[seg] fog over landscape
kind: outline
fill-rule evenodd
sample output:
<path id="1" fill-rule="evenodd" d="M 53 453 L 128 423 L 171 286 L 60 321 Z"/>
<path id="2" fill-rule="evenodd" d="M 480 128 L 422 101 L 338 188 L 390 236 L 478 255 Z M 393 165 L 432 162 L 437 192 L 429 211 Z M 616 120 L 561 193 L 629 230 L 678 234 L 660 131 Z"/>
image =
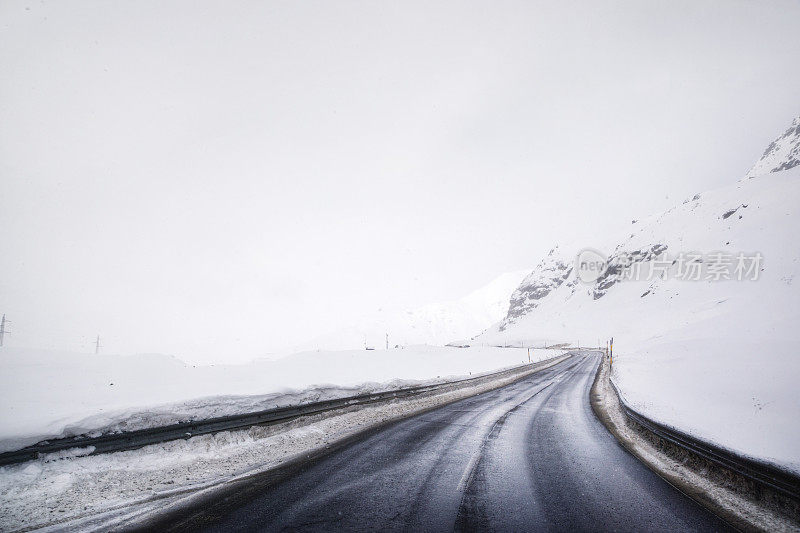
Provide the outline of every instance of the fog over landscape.
<path id="1" fill-rule="evenodd" d="M 12 322 L 6 346 L 93 352 L 96 334 L 101 336 L 103 354 L 166 353 L 194 362 L 236 362 L 286 351 L 370 316 L 459 300 L 505 273 L 532 269 L 554 244 L 601 245 L 605 232 L 624 233 L 632 220 L 666 209 L 697 192 L 729 184 L 746 173 L 763 148 L 798 115 L 800 33 L 798 2 L 573 3 L 569 5 L 513 2 L 372 3 L 64 2 L 8 2 L 0 3 L 0 191 L 0 308 Z"/>
<path id="2" fill-rule="evenodd" d="M 800 3 L 796 0 L 581 0 L 577 2 L 332 0 L 7 0 L 0 7 L 0 532 L 263 531 L 800 532 L 800 239 Z"/>

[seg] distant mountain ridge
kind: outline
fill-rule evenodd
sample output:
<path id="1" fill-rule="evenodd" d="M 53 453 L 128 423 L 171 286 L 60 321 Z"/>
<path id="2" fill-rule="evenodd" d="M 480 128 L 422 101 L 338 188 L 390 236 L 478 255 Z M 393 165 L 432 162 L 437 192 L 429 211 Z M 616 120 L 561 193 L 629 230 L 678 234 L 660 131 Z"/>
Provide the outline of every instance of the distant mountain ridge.
<path id="1" fill-rule="evenodd" d="M 298 347 L 299 350 L 341 350 L 385 347 L 387 334 L 390 347 L 420 344 L 443 345 L 454 341 L 459 342 L 473 337 L 483 332 L 507 314 L 511 294 L 529 270 L 502 274 L 482 287 L 457 300 L 431 304 L 413 310 L 386 311 L 380 310 L 355 324 L 321 336 Z"/>

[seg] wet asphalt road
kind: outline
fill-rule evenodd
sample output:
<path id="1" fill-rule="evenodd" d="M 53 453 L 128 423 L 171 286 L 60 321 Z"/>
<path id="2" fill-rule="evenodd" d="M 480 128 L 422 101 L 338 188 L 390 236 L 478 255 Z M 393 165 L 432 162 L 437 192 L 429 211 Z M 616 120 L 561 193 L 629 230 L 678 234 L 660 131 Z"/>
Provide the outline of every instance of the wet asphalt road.
<path id="1" fill-rule="evenodd" d="M 588 395 L 600 357 L 585 352 L 511 385 L 463 400 L 383 428 L 303 468 L 291 476 L 264 487 L 258 493 L 210 515 L 203 521 L 206 531 L 387 531 L 720 531 L 730 529 L 723 522 L 672 487 L 625 451 L 592 413 Z"/>

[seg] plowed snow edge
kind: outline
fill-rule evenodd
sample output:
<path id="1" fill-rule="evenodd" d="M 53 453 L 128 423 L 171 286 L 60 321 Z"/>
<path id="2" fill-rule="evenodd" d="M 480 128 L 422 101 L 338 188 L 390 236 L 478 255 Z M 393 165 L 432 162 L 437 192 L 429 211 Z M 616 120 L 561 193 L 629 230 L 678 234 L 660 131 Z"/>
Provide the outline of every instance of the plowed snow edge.
<path id="1" fill-rule="evenodd" d="M 609 379 L 609 361 L 604 356 L 596 374 L 590 393 L 590 403 L 595 414 L 623 447 L 671 485 L 709 510 L 736 528 L 743 531 L 800 531 L 800 524 L 793 509 L 784 508 L 763 494 L 757 494 L 749 484 L 732 476 L 730 472 L 684 450 L 673 450 L 674 446 L 628 419 L 620 404 L 620 400 Z"/>

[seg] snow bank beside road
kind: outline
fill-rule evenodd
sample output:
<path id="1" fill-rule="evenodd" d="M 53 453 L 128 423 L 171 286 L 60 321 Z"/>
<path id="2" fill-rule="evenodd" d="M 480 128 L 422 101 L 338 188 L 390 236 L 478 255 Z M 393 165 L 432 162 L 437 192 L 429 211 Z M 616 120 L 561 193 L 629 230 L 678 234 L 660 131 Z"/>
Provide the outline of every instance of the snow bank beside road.
<path id="1" fill-rule="evenodd" d="M 326 352 L 304 352 L 273 361 L 257 361 L 244 365 L 191 366 L 169 356 L 147 355 L 125 357 L 57 352 L 2 349 L 0 356 L 0 451 L 15 449 L 44 439 L 85 433 L 138 429 L 183 421 L 256 411 L 286 405 L 383 390 L 423 382 L 438 381 L 493 371 L 527 362 L 527 349 L 465 348 L 419 346 L 393 350 Z M 534 362 L 562 353 L 554 350 L 534 350 Z"/>
<path id="2" fill-rule="evenodd" d="M 316 415 L 273 426 L 254 426 L 247 430 L 223 432 L 149 446 L 136 450 L 93 456 L 51 460 L 46 458 L 18 465 L 0 467 L 0 532 L 51 526 L 60 530 L 109 530 L 116 523 L 134 516 L 162 510 L 168 505 L 178 502 L 202 489 L 215 486 L 271 468 L 379 424 L 408 416 L 417 412 L 506 385 L 532 372 L 551 366 L 562 359 L 546 362 L 528 371 L 482 383 L 456 386 L 438 394 L 386 402 L 342 412 L 336 415 Z M 494 348 L 483 351 L 503 359 L 507 350 Z M 559 354 L 550 351 L 549 358 Z"/>
<path id="3" fill-rule="evenodd" d="M 797 444 L 800 440 L 800 426 L 795 421 L 800 409 L 800 397 L 797 393 L 797 380 L 800 375 L 800 358 L 796 357 L 796 343 L 776 341 L 747 341 L 739 339 L 696 339 L 690 342 L 665 342 L 639 347 L 634 353 L 621 353 L 615 360 L 613 378 L 631 406 L 655 420 L 741 454 L 776 464 L 800 474 L 800 457 Z M 773 367 L 775 358 L 781 361 L 779 368 Z"/>
<path id="4" fill-rule="evenodd" d="M 620 399 L 611 385 L 608 360 L 604 358 L 592 387 L 591 398 L 592 407 L 595 413 L 621 444 L 671 484 L 694 499 L 701 505 L 706 507 L 738 529 L 745 530 L 786 531 L 796 530 L 796 522 L 785 514 L 787 510 L 780 507 L 787 501 L 775 498 L 773 494 L 766 493 L 740 479 L 732 478 L 722 469 L 706 464 L 703 460 L 697 461 L 691 460 L 681 453 L 671 453 L 662 447 L 663 442 L 655 443 L 646 436 L 647 430 L 641 431 L 631 425 L 620 403 Z"/>

